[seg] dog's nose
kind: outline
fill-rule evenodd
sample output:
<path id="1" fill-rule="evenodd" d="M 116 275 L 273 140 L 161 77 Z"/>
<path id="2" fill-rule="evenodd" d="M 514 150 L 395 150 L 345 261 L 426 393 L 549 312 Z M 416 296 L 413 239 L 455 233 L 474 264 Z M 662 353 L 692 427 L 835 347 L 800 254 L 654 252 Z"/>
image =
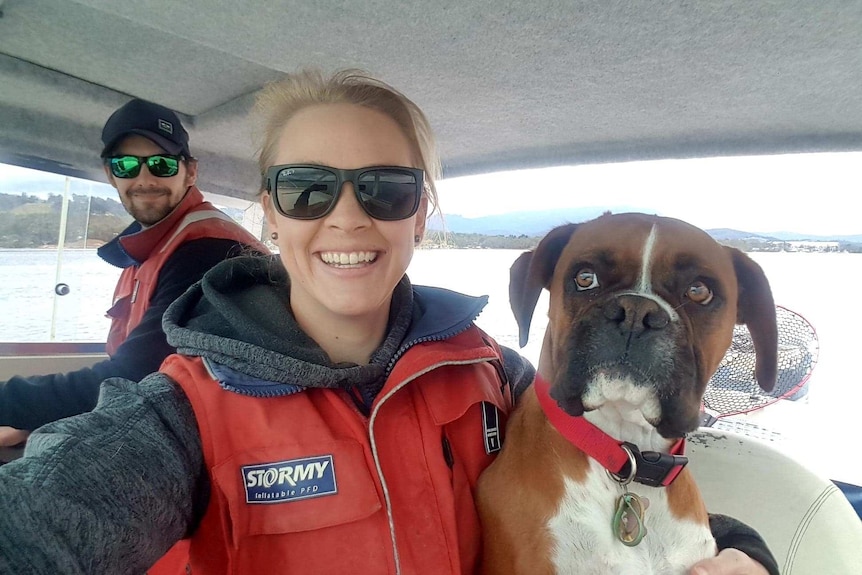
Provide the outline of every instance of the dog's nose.
<path id="1" fill-rule="evenodd" d="M 606 303 L 603 309 L 604 316 L 619 325 L 622 332 L 629 333 L 639 333 L 646 330 L 657 330 L 665 328 L 671 322 L 668 314 L 652 299 L 637 295 L 627 294 L 618 297 Z"/>

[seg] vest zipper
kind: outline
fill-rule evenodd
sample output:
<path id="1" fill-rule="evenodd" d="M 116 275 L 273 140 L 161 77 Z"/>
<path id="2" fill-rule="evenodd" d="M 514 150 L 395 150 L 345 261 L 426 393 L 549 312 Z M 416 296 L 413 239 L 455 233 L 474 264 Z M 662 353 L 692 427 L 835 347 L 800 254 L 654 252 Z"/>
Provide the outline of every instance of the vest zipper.
<path id="1" fill-rule="evenodd" d="M 417 378 L 438 368 L 449 365 L 470 365 L 489 362 L 492 358 L 479 358 L 465 362 L 451 362 L 443 361 L 430 366 L 419 372 L 414 372 L 412 376 L 402 381 L 386 393 L 374 407 L 368 421 L 368 431 L 372 454 L 375 466 L 382 488 L 389 525 L 396 570 L 396 575 L 401 575 L 400 558 L 396 539 L 391 500 L 388 486 L 382 470 L 374 432 L 374 427 L 377 415 L 382 405 L 398 391 Z M 418 339 L 402 347 L 401 354 L 412 346 L 418 343 L 451 337 L 466 330 L 472 324 L 472 320 L 464 329 L 440 338 L 431 337 Z M 449 454 L 454 466 L 454 458 Z M 448 442 L 444 436 L 444 441 Z"/>

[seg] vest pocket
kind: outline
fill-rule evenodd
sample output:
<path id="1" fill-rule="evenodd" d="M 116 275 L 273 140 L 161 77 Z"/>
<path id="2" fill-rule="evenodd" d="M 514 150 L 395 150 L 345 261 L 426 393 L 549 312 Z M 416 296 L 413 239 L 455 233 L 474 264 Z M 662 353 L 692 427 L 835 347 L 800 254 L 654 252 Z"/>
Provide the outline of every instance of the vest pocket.
<path id="1" fill-rule="evenodd" d="M 244 451 L 213 469 L 213 482 L 226 502 L 229 512 L 234 545 L 238 545 L 242 539 L 252 536 L 285 534 L 317 530 L 353 522 L 369 517 L 382 508 L 375 483 L 367 466 L 365 455 L 361 445 L 353 440 L 334 440 L 312 445 L 287 444 Z"/>
<path id="2" fill-rule="evenodd" d="M 493 405 L 504 414 L 509 411 L 500 389 L 501 383 L 493 366 L 488 361 L 472 365 L 473 374 L 465 374 L 465 366 L 445 366 L 438 369 L 440 377 L 432 384 L 422 383 L 420 389 L 432 418 L 438 426 L 443 426 L 463 417 L 474 405 L 484 402 Z M 469 386 L 464 384 L 465 380 L 470 380 Z"/>

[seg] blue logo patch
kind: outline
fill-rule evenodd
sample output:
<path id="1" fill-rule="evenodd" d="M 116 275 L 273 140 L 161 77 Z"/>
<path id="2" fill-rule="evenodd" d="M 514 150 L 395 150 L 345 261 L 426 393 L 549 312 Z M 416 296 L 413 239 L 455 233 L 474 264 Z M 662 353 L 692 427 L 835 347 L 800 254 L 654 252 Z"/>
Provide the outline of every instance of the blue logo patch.
<path id="1" fill-rule="evenodd" d="M 337 488 L 332 455 L 320 456 L 247 466 L 241 468 L 246 494 L 246 503 L 278 503 L 336 494 Z"/>

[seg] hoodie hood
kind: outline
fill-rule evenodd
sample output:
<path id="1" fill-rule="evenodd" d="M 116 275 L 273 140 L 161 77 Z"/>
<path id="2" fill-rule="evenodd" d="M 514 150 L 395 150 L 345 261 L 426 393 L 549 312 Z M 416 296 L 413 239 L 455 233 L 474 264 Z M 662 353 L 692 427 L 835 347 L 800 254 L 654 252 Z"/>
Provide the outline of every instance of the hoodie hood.
<path id="1" fill-rule="evenodd" d="M 467 329 L 487 303 L 487 296 L 471 297 L 439 288 L 413 287 L 405 275 L 394 291 L 386 339 L 372 356 L 368 365 L 334 364 L 316 342 L 304 333 L 295 321 L 289 305 L 290 279 L 277 256 L 264 257 L 236 257 L 218 264 L 169 307 L 163 318 L 163 326 L 169 343 L 182 354 L 202 357 L 212 373 L 226 389 L 250 395 L 286 395 L 307 387 L 340 388 L 358 387 L 373 395 L 382 384 L 395 361 L 411 346 L 420 342 L 447 338 Z"/>

